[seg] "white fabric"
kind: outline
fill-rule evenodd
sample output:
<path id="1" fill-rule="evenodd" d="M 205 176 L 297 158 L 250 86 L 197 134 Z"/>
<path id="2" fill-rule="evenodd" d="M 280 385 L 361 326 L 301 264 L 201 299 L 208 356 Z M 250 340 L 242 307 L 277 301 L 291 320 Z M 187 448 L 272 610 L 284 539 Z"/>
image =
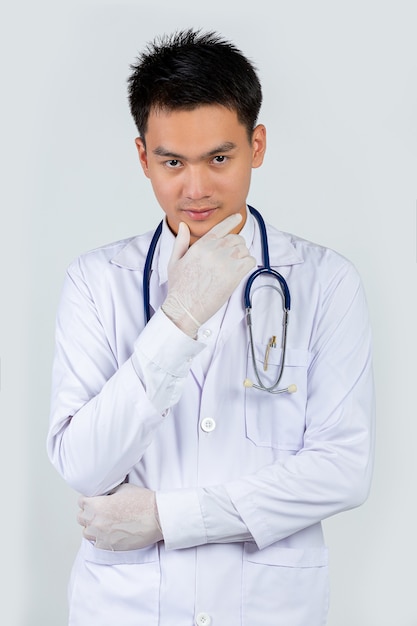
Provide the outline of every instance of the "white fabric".
<path id="1" fill-rule="evenodd" d="M 272 265 L 286 277 L 292 296 L 286 363 L 281 386 L 296 383 L 297 393 L 274 395 L 243 387 L 244 378 L 253 376 L 242 300 L 244 280 L 228 301 L 206 376 L 199 361 L 205 343 L 191 340 L 174 326 L 159 309 L 166 292 L 159 280 L 160 262 L 157 251 L 151 283 L 151 303 L 155 314 L 145 329 L 142 310 L 142 270 L 152 233 L 97 249 L 76 260 L 68 270 L 58 314 L 48 452 L 55 467 L 72 487 L 85 495 L 105 494 L 124 480 L 155 490 L 164 541 L 148 548 L 123 552 L 101 551 L 84 540 L 73 568 L 70 590 L 70 626 L 111 626 L 193 624 L 199 612 L 209 615 L 212 623 L 231 626 L 323 626 L 327 610 L 327 556 L 320 520 L 362 503 L 368 492 L 372 470 L 374 409 L 370 335 L 366 303 L 359 277 L 351 264 L 335 252 L 267 227 Z M 274 290 L 257 288 L 254 294 L 254 336 L 261 370 L 269 337 L 280 334 L 281 298 Z M 280 359 L 280 349 L 271 349 L 266 377 L 273 379 Z M 250 253 L 261 263 L 260 239 L 257 230 Z M 202 421 L 212 419 L 208 433 L 202 427 Z"/>

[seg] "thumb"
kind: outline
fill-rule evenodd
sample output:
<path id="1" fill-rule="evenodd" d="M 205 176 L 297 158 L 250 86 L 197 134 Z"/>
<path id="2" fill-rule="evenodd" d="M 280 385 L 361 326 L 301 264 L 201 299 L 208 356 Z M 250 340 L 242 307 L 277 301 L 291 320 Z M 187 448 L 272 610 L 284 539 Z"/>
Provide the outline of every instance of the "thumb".
<path id="1" fill-rule="evenodd" d="M 190 232 L 188 227 L 186 223 L 180 222 L 177 235 L 174 244 L 169 264 L 171 266 L 174 264 L 184 256 L 188 249 L 190 244 Z"/>

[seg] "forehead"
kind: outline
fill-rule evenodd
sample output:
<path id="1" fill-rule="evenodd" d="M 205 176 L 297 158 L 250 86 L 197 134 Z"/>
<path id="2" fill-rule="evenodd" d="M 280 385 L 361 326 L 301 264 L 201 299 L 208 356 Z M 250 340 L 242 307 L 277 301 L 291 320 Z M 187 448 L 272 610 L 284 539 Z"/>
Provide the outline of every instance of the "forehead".
<path id="1" fill-rule="evenodd" d="M 148 148 L 154 149 L 159 146 L 166 148 L 175 148 L 179 145 L 208 150 L 213 146 L 222 144 L 227 142 L 239 144 L 243 141 L 248 142 L 246 128 L 238 119 L 236 111 L 219 105 L 203 105 L 190 110 L 178 110 L 152 109 L 149 116 L 145 139 Z"/>

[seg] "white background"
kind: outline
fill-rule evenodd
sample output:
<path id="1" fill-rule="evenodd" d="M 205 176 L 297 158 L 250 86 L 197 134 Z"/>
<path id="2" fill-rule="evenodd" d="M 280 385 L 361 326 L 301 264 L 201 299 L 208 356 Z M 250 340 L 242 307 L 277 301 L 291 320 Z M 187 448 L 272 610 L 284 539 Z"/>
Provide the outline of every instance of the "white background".
<path id="1" fill-rule="evenodd" d="M 365 506 L 333 518 L 324 524 L 331 553 L 332 594 L 329 626 L 416 626 L 416 402 L 416 243 L 417 37 L 415 1 L 324 1 L 238 0 L 125 2 L 90 0 L 20 1 L 1 9 L 0 21 L 1 279 L 0 357 L 1 361 L 0 419 L 2 580 L 0 622 L 8 626 L 66 626 L 66 585 L 80 533 L 75 521 L 77 497 L 51 467 L 45 453 L 55 312 L 66 266 L 75 257 L 90 248 L 153 228 L 162 215 L 140 170 L 133 141 L 136 132 L 126 102 L 126 79 L 137 52 L 157 34 L 191 26 L 217 30 L 235 42 L 257 65 L 264 88 L 264 104 L 260 119 L 268 128 L 268 149 L 265 165 L 254 173 L 250 200 L 275 226 L 339 250 L 354 262 L 364 279 L 373 324 L 378 417 L 376 470 L 371 495 Z"/>

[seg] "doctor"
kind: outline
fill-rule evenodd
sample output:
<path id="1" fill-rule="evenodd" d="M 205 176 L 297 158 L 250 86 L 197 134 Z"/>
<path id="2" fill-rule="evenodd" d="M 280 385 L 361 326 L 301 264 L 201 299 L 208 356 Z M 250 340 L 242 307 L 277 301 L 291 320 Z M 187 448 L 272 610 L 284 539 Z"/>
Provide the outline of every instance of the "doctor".
<path id="1" fill-rule="evenodd" d="M 262 165 L 266 146 L 266 127 L 256 122 L 263 97 L 254 67 L 234 46 L 215 34 L 186 30 L 150 43 L 133 67 L 129 82 L 130 107 L 140 135 L 136 142 L 140 164 L 165 215 L 152 266 L 149 289 L 151 319 L 147 324 L 143 310 L 143 271 L 152 233 L 111 244 L 83 255 L 68 267 L 57 318 L 48 451 L 51 461 L 70 486 L 82 494 L 78 519 L 85 533 L 72 572 L 69 593 L 69 625 L 75 626 L 324 626 L 328 607 L 328 559 L 321 526 L 322 519 L 361 504 L 368 495 L 372 470 L 374 410 L 370 334 L 366 302 L 359 276 L 350 262 L 333 251 L 266 226 L 272 267 L 285 277 L 292 297 L 285 361 L 280 388 L 296 385 L 296 393 L 273 394 L 243 385 L 244 378 L 254 378 L 243 305 L 244 286 L 250 272 L 263 261 L 259 229 L 246 204 L 252 169 Z M 253 328 L 255 356 L 265 384 L 271 384 L 281 364 L 280 339 L 283 301 L 267 276 L 261 278 L 253 294 Z"/>

